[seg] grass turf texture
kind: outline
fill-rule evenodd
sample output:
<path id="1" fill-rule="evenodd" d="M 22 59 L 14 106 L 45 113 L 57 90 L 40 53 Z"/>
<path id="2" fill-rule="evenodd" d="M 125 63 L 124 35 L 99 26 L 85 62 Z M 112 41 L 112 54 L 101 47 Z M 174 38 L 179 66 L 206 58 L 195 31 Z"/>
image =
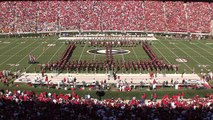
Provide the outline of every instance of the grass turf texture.
<path id="1" fill-rule="evenodd" d="M 67 46 L 64 43 L 64 41 L 60 41 L 53 37 L 48 37 L 44 38 L 0 38 L 0 70 L 8 69 L 14 71 L 17 69 L 22 69 L 26 68 L 28 72 L 34 72 L 39 70 L 38 64 L 33 64 L 35 65 L 28 64 L 28 55 L 31 54 L 35 56 L 39 62 L 39 64 L 44 64 L 49 62 L 53 62 L 59 59 L 63 53 Z M 173 40 L 160 39 L 160 41 L 153 41 L 151 47 L 158 57 L 159 59 L 163 59 L 166 63 L 173 64 L 179 64 L 179 73 L 182 73 L 185 68 L 187 73 L 191 73 L 194 67 L 196 73 L 200 73 L 200 69 L 204 69 L 204 72 L 213 67 L 213 41 L 211 40 L 198 41 L 198 40 L 193 41 Z M 89 54 L 85 51 L 92 49 L 94 49 L 97 47 L 89 47 L 89 44 L 87 44 L 82 46 L 78 44 L 76 49 L 74 51 L 70 61 L 75 60 L 89 60 L 91 61 L 96 59 L 99 60 L 104 60 L 106 56 L 102 55 L 97 55 Z M 122 49 L 126 49 L 131 51 L 130 54 L 124 55 L 115 55 L 113 60 L 126 60 L 124 61 L 132 60 L 145 60 L 149 59 L 147 55 L 140 45 L 134 47 L 122 47 Z M 179 93 L 180 92 L 185 92 L 185 98 L 193 97 L 193 96 L 198 94 L 199 96 L 204 97 L 208 93 L 213 93 L 212 89 L 208 90 L 191 90 L 185 89 L 179 90 L 175 90 L 172 88 L 166 88 L 162 89 L 158 89 L 157 93 L 160 99 L 166 92 L 171 96 Z M 106 91 L 104 98 L 116 98 L 131 99 L 134 95 L 138 100 L 145 91 L 149 99 L 155 91 L 148 91 L 145 89 L 141 90 L 137 90 L 129 92 Z M 1 83 L 0 86 L 1 89 L 8 89 L 13 90 L 17 89 L 26 90 L 32 90 L 38 93 L 45 91 L 49 92 L 62 93 L 70 93 L 70 90 L 66 91 L 64 90 L 48 89 L 45 87 L 36 87 L 38 88 L 29 87 L 25 84 L 21 84 L 18 88 L 13 85 L 8 87 Z M 76 93 L 82 96 L 89 94 L 96 98 L 97 98 L 95 91 L 84 90 L 86 91 L 76 91 Z M 183 58 L 189 61 L 186 63 L 180 63 L 175 60 L 177 58 Z M 49 44 L 56 44 L 56 46 L 50 47 L 46 46 Z M 132 71 L 132 73 L 139 73 L 139 71 Z M 13 64 L 19 64 L 17 67 Z M 149 71 L 144 71 L 145 74 Z M 209 82 L 213 85 L 212 81 Z M 105 71 L 100 71 L 103 73 Z"/>
<path id="2" fill-rule="evenodd" d="M 28 55 L 31 54 L 35 56 L 40 64 L 43 64 L 56 61 L 60 58 L 67 46 L 64 43 L 64 41 L 60 41 L 53 37 L 48 37 L 44 38 L 0 38 L 0 70 L 8 69 L 9 70 L 14 71 L 18 69 L 23 70 L 25 67 L 28 72 L 33 72 L 41 70 L 38 64 L 28 64 L 28 59 L 29 59 Z M 153 41 L 151 47 L 159 59 L 163 59 L 166 63 L 173 64 L 179 64 L 179 73 L 182 73 L 184 69 L 188 72 L 185 73 L 191 73 L 194 68 L 196 73 L 200 73 L 201 68 L 205 71 L 212 70 L 213 64 L 213 40 L 206 40 L 200 41 L 196 40 L 194 41 L 190 41 L 161 39 L 158 41 Z M 147 55 L 140 44 L 135 47 L 122 47 L 122 49 L 130 50 L 130 53 L 125 55 L 114 55 L 114 61 L 119 60 L 117 61 L 123 60 L 128 61 L 147 60 L 149 59 Z M 88 54 L 86 50 L 94 49 L 97 47 L 92 47 L 87 44 L 83 45 L 77 44 L 77 48 L 74 51 L 70 60 L 70 61 L 75 60 L 85 60 L 89 61 L 96 60 L 103 60 L 104 62 L 105 56 L 101 55 Z M 177 58 L 183 58 L 187 60 L 187 63 L 181 63 L 176 61 Z M 48 44 L 54 44 L 56 45 L 48 48 Z M 139 71 L 131 70 L 132 73 L 139 73 Z M 103 74 L 106 71 L 96 71 Z M 168 73 L 175 73 L 171 72 L 165 71 Z M 143 71 L 146 73 L 150 71 Z M 19 66 L 15 66 L 16 63 Z M 127 73 L 130 73 L 128 70 Z"/>

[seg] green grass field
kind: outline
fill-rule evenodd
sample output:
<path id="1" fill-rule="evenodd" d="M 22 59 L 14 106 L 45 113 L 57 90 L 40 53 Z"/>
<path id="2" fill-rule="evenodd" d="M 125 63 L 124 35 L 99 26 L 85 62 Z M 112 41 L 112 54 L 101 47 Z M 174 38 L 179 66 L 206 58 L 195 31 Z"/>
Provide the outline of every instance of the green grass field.
<path id="1" fill-rule="evenodd" d="M 28 59 L 29 59 L 28 55 L 31 54 L 35 56 L 40 64 L 43 64 L 56 61 L 58 59 L 59 59 L 66 48 L 64 41 L 59 41 L 58 38 L 50 37 L 44 38 L 0 38 L 0 70 L 8 69 L 9 70 L 14 71 L 18 69 L 22 70 L 26 69 L 29 72 L 33 72 L 41 67 L 37 64 L 33 64 L 35 65 L 28 64 Z M 194 69 L 196 73 L 200 73 L 200 70 L 203 69 L 205 73 L 205 71 L 212 70 L 213 66 L 213 40 L 205 40 L 201 41 L 197 40 L 191 41 L 161 39 L 157 41 L 153 41 L 151 47 L 157 55 L 159 59 L 163 59 L 166 63 L 171 64 L 178 64 L 180 74 L 186 68 L 187 73 L 191 73 Z M 70 61 L 75 60 L 91 60 L 89 61 L 96 60 L 104 60 L 106 56 L 102 55 L 87 54 L 87 50 L 94 49 L 97 47 L 90 47 L 88 43 L 83 46 L 77 43 L 77 47 L 74 51 L 70 60 Z M 133 61 L 141 60 L 145 60 L 149 59 L 149 58 L 141 46 L 140 44 L 135 47 L 122 47 L 122 49 L 130 50 L 130 53 L 125 55 L 114 55 L 114 59 L 119 61 L 122 60 L 128 61 L 129 60 Z M 177 58 L 183 58 L 188 61 L 185 63 L 181 63 L 176 61 Z M 48 44 L 54 44 L 56 45 L 48 48 Z M 131 71 L 134 73 L 139 73 L 139 71 Z"/>

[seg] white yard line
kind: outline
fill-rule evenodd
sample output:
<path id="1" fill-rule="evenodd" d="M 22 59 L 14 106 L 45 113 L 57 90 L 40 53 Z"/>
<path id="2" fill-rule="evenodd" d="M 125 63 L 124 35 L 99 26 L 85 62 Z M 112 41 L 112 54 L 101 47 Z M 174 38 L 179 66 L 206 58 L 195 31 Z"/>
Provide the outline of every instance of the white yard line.
<path id="1" fill-rule="evenodd" d="M 204 56 L 194 50 L 187 45 L 181 42 L 181 44 L 185 45 L 187 47 L 193 51 L 194 52 L 201 56 L 203 57 L 201 58 L 203 58 L 210 62 L 211 63 L 213 63 L 213 62 Z"/>
<path id="2" fill-rule="evenodd" d="M 152 46 L 164 57 L 169 64 L 171 64 L 171 62 L 159 51 L 158 48 L 153 45 Z"/>
<path id="3" fill-rule="evenodd" d="M 59 51 L 62 47 L 64 44 L 62 44 L 60 48 L 53 54 L 55 55 L 52 55 L 52 56 L 48 62 L 49 64 L 51 61 Z"/>
<path id="4" fill-rule="evenodd" d="M 36 40 L 30 44 L 19 51 L 13 55 L 11 56 L 6 60 L 0 64 L 0 67 L 2 65 L 12 58 L 16 55 L 18 55 L 16 54 L 24 50 L 36 42 L 38 42 Z"/>
<path id="5" fill-rule="evenodd" d="M 95 62 L 96 58 L 96 54 L 94 54 L 94 58 L 93 58 Z M 96 49 L 97 51 L 97 47 L 96 45 Z"/>
<path id="6" fill-rule="evenodd" d="M 178 58 L 180 57 L 178 56 L 165 45 L 164 44 L 160 42 L 160 40 L 158 41 L 165 47 Z M 186 65 L 190 70 L 194 70 L 190 67 L 189 67 L 185 62 L 184 65 Z"/>
<path id="7" fill-rule="evenodd" d="M 96 54 L 94 54 L 94 57 L 93 59 L 95 62 L 96 58 Z"/>
<path id="8" fill-rule="evenodd" d="M 20 60 L 15 64 L 18 64 L 24 60 L 28 55 L 29 54 L 26 55 Z M 36 50 L 37 48 L 38 50 L 38 46 L 39 48 L 42 44 L 42 43 L 29 52 L 30 53 Z M 10 70 L 15 67 L 16 66 L 14 66 L 10 68 Z"/>
<path id="9" fill-rule="evenodd" d="M 198 40 L 197 41 L 202 44 L 203 44 L 211 49 L 213 49 L 213 47 L 211 47 L 207 45 L 206 44 L 201 42 Z"/>
<path id="10" fill-rule="evenodd" d="M 140 61 L 137 54 L 136 53 L 133 47 L 132 48 L 132 49 L 134 53 L 134 54 L 136 57 L 138 61 Z"/>
<path id="11" fill-rule="evenodd" d="M 12 50 L 20 46 L 21 45 L 23 44 L 16 45 L 16 43 L 11 49 L 7 50 L 0 55 L 1 56 L 2 56 Z M 27 41 L 26 39 L 25 42 Z"/>
<path id="12" fill-rule="evenodd" d="M 173 45 L 175 46 L 184 53 L 192 59 L 192 60 L 201 65 L 201 63 L 200 63 L 191 56 L 188 54 L 183 50 L 179 47 L 174 44 Z M 204 69 L 208 70 L 205 68 L 204 68 Z"/>
<path id="13" fill-rule="evenodd" d="M 195 46 L 199 47 L 199 48 L 213 56 L 213 54 L 210 52 L 206 50 L 198 45 L 195 44 Z"/>
<path id="14" fill-rule="evenodd" d="M 50 48 L 52 47 L 50 46 L 48 47 L 46 47 L 48 48 L 44 50 L 37 58 L 37 60 Z M 25 69 L 27 70 L 33 65 L 31 64 Z M 57 40 L 54 40 L 56 41 L 50 44 L 54 44 Z"/>
<path id="15" fill-rule="evenodd" d="M 80 62 L 81 59 L 86 46 L 88 43 L 85 43 L 84 47 L 79 58 L 78 62 Z"/>
<path id="16" fill-rule="evenodd" d="M 20 42 L 17 40 L 16 42 L 12 42 L 12 43 L 5 46 L 1 48 L 0 49 L 0 50 L 5 48 L 12 44 Z M 4 42 L 8 41 L 12 41 L 10 40 L 9 39 L 1 42 L 4 44 Z"/>
<path id="17" fill-rule="evenodd" d="M 122 57 L 124 63 L 125 62 L 124 55 L 122 53 Z M 121 46 L 120 49 L 122 49 Z"/>

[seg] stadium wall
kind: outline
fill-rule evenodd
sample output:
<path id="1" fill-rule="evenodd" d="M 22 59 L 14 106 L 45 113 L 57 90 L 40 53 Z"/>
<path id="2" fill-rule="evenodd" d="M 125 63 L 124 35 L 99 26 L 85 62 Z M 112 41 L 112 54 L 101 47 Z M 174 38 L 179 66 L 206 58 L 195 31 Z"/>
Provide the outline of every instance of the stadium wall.
<path id="1" fill-rule="evenodd" d="M 81 31 L 81 32 L 77 30 L 69 30 L 67 31 L 46 31 L 34 33 L 34 32 L 15 33 L 0 33 L 0 38 L 11 38 L 15 37 L 20 38 L 38 38 L 48 36 L 55 36 L 60 38 L 61 37 L 71 37 L 81 35 L 98 35 L 102 34 L 106 35 L 110 35 L 114 34 L 119 35 L 124 35 L 141 36 L 146 36 L 149 34 L 154 34 L 155 37 L 167 37 L 179 39 L 189 39 L 187 38 L 196 39 L 211 39 L 211 34 L 209 33 L 196 33 L 178 32 L 154 32 L 134 31 L 98 31 Z M 64 33 L 65 35 L 65 36 L 63 35 Z M 213 32 L 213 27 L 212 30 Z M 213 26 L 213 23 L 212 24 Z"/>

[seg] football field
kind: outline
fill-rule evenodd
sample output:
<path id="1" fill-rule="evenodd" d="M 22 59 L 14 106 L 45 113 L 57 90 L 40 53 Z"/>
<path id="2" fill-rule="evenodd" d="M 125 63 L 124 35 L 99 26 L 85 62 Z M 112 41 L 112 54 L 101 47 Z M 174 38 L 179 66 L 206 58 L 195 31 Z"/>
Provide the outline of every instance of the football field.
<path id="1" fill-rule="evenodd" d="M 60 59 L 67 46 L 64 41 L 60 40 L 54 37 L 48 37 L 44 38 L 0 38 L 0 71 L 5 69 L 13 71 L 18 70 L 26 70 L 30 72 L 40 71 L 40 65 L 53 62 Z M 157 56 L 168 64 L 175 64 L 179 66 L 179 73 L 182 73 L 185 69 L 187 73 L 191 73 L 194 71 L 199 74 L 202 68 L 204 72 L 213 69 L 213 40 L 198 40 L 190 41 L 165 39 L 161 39 L 156 41 L 153 41 L 151 47 L 154 52 Z M 100 61 L 101 60 L 105 61 L 106 55 L 90 54 L 86 51 L 93 49 L 97 49 L 97 46 L 91 46 L 87 43 L 88 44 L 76 44 L 76 47 L 69 61 L 75 60 L 79 61 L 80 60 L 84 61 L 85 60 L 89 61 L 96 60 Z M 129 54 L 115 55 L 113 57 L 115 61 L 130 61 L 149 60 L 149 57 L 143 49 L 141 45 L 138 45 L 134 47 L 119 47 L 119 49 L 129 50 L 130 52 Z M 37 64 L 28 64 L 29 56 L 30 54 L 34 56 L 39 63 Z M 130 71 L 133 73 L 139 73 L 139 71 Z M 150 71 L 144 71 L 144 73 L 148 73 Z M 173 72 L 169 71 L 169 73 L 175 73 Z M 104 73 L 102 70 L 100 73 Z"/>

